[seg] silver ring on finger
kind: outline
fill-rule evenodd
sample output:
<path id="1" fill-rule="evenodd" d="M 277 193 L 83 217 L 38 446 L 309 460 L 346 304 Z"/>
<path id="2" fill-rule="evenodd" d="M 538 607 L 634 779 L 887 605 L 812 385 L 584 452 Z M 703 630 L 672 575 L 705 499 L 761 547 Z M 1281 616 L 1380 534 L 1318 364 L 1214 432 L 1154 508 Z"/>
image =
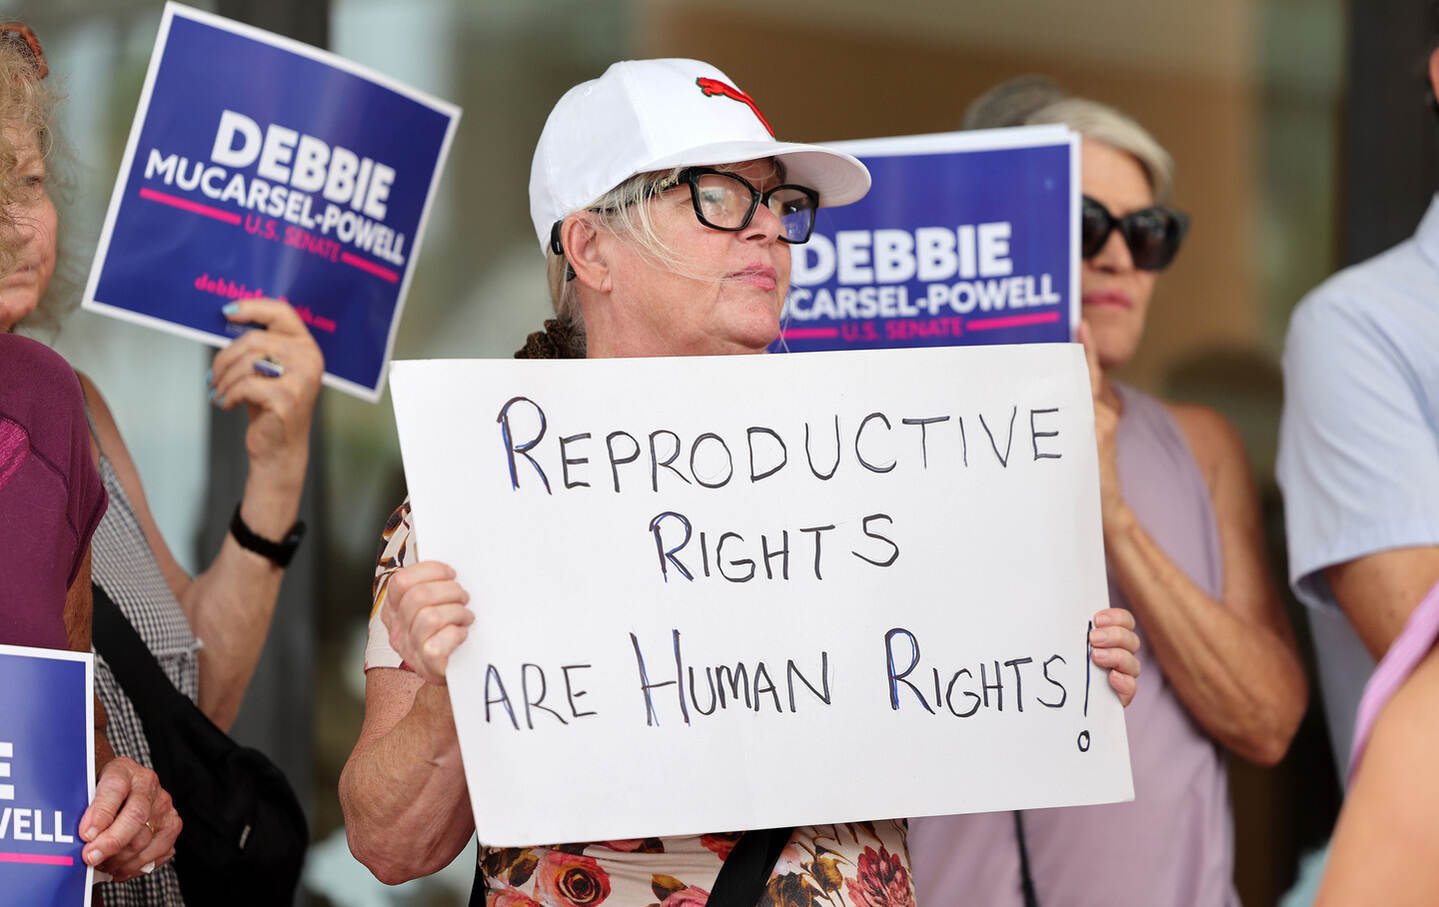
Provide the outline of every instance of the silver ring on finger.
<path id="1" fill-rule="evenodd" d="M 270 378 L 281 378 L 286 372 L 285 366 L 267 355 L 254 361 L 253 366 L 253 370 L 260 375 Z"/>

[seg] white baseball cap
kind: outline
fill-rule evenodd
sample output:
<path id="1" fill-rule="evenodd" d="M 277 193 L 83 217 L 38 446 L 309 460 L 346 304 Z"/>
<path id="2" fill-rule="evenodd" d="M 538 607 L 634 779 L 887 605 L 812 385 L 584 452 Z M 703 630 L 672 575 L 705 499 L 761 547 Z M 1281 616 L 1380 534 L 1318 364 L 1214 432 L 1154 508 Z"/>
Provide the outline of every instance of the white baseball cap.
<path id="1" fill-rule="evenodd" d="M 636 174 L 679 167 L 727 164 L 774 157 L 784 164 L 786 182 L 807 186 L 819 192 L 821 206 L 845 205 L 864 197 L 870 186 L 870 176 L 864 165 L 851 155 L 821 146 L 778 142 L 758 106 L 715 66 L 689 59 L 658 59 L 615 62 L 598 78 L 574 86 L 556 103 L 543 129 L 533 159 L 529 192 L 533 224 L 542 249 L 548 249 L 552 226 Z"/>

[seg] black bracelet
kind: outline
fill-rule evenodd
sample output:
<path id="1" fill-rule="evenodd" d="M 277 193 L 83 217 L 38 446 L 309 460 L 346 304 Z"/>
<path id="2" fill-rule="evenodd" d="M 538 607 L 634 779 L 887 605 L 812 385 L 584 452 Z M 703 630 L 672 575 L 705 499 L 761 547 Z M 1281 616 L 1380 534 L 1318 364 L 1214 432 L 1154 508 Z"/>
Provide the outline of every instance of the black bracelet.
<path id="1" fill-rule="evenodd" d="M 281 568 L 286 568 L 291 561 L 305 532 L 306 527 L 303 521 L 297 520 L 281 541 L 275 542 L 257 535 L 246 525 L 241 516 L 241 505 L 237 503 L 229 528 L 230 533 L 240 546 L 266 558 Z"/>

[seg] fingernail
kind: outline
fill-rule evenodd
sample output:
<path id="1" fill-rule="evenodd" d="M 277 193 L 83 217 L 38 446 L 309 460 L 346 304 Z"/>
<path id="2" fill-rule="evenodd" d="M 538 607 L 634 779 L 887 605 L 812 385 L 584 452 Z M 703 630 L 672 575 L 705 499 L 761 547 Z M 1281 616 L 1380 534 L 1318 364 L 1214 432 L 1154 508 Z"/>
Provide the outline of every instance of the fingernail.
<path id="1" fill-rule="evenodd" d="M 212 402 L 215 400 L 217 391 L 215 388 L 211 388 L 208 393 L 208 400 Z"/>
<path id="2" fill-rule="evenodd" d="M 85 851 L 83 855 L 84 861 L 89 865 L 93 866 L 98 864 L 101 860 L 101 853 L 98 848 L 90 848 Z"/>
<path id="3" fill-rule="evenodd" d="M 155 861 L 150 861 L 140 867 L 140 872 L 144 874 L 148 874 L 152 873 L 155 867 Z"/>
<path id="4" fill-rule="evenodd" d="M 222 395 L 216 399 L 217 406 L 223 407 L 225 403 L 225 399 Z"/>
<path id="5" fill-rule="evenodd" d="M 234 302 L 229 302 L 222 306 L 222 314 L 229 316 L 238 313 L 239 309 L 239 304 Z"/>
<path id="6" fill-rule="evenodd" d="M 1101 645 L 1106 641 L 1108 637 L 1106 631 L 1099 629 L 1095 629 L 1090 632 L 1089 636 L 1089 640 L 1092 644 Z"/>
<path id="7" fill-rule="evenodd" d="M 205 377 L 205 382 L 207 385 L 213 382 L 213 369 L 208 367 Z"/>
<path id="8" fill-rule="evenodd" d="M 81 835 L 83 840 L 88 841 L 86 842 L 93 840 L 98 833 L 98 828 L 94 826 L 91 826 L 82 831 Z"/>

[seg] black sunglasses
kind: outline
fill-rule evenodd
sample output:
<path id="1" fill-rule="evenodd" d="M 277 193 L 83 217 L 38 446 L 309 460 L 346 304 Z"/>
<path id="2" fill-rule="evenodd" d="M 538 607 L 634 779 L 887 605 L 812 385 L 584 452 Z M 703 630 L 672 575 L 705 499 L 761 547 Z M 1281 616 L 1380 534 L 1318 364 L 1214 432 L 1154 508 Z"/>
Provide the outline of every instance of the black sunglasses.
<path id="1" fill-rule="evenodd" d="M 1189 227 L 1189 216 L 1166 206 L 1153 206 L 1132 212 L 1117 219 L 1103 204 L 1088 196 L 1082 198 L 1081 229 L 1081 257 L 1088 259 L 1099 253 L 1113 230 L 1118 229 L 1123 237 L 1135 267 L 1143 270 L 1158 271 L 1168 266 L 1176 255 Z"/>
<path id="2" fill-rule="evenodd" d="M 690 167 L 682 170 L 672 178 L 655 183 L 650 191 L 660 193 L 688 184 L 695 215 L 703 225 L 720 231 L 737 232 L 747 228 L 762 203 L 780 220 L 782 230 L 778 237 L 783 243 L 802 244 L 811 237 L 820 195 L 811 188 L 790 184 L 781 185 L 763 192 L 737 174 L 708 167 Z"/>

